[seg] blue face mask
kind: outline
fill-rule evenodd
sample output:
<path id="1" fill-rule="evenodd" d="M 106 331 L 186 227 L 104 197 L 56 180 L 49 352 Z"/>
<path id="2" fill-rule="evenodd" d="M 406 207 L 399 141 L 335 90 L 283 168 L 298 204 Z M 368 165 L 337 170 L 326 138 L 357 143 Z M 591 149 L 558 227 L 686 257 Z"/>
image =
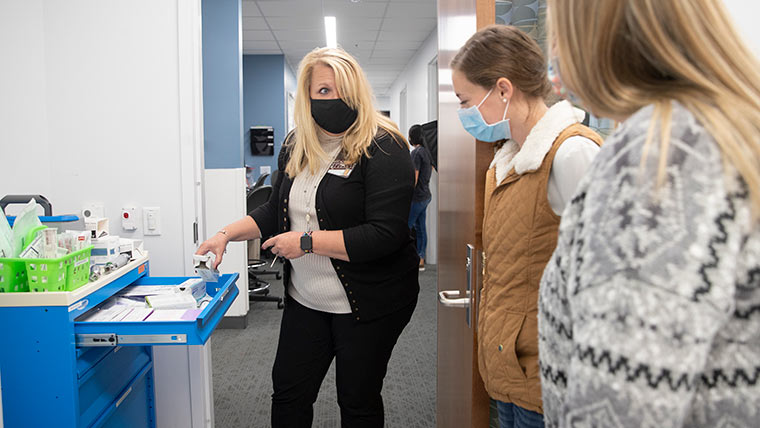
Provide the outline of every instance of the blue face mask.
<path id="1" fill-rule="evenodd" d="M 502 120 L 493 124 L 487 124 L 480 111 L 479 108 L 491 94 L 493 90 L 493 87 L 481 102 L 476 106 L 464 109 L 458 109 L 458 114 L 461 122 L 465 130 L 478 140 L 486 142 L 494 142 L 511 138 L 511 132 L 509 122 L 506 118 L 509 102 L 507 102 L 505 108 Z"/>

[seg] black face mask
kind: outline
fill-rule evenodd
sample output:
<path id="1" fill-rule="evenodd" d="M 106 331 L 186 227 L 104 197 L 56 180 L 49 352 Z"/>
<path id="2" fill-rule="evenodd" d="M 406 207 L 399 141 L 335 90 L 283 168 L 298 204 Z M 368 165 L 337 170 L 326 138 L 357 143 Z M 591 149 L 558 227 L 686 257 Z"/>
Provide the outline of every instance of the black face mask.
<path id="1" fill-rule="evenodd" d="M 316 123 L 322 128 L 327 131 L 334 134 L 339 134 L 345 132 L 355 121 L 358 115 L 357 111 L 352 109 L 341 99 L 311 99 L 311 114 Z"/>

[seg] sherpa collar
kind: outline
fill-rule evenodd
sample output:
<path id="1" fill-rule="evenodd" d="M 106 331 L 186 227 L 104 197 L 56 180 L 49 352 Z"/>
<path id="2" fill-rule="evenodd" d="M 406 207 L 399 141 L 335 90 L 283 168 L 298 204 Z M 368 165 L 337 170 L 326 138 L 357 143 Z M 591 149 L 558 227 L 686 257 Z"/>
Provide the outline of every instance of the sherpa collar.
<path id="1" fill-rule="evenodd" d="M 496 182 L 501 183 L 513 167 L 518 175 L 537 170 L 541 165 L 546 155 L 551 149 L 553 143 L 563 130 L 572 125 L 581 122 L 585 115 L 584 111 L 573 107 L 568 101 L 561 101 L 551 106 L 544 115 L 531 130 L 521 149 L 515 141 L 509 140 L 496 152 L 490 168 L 495 168 Z"/>

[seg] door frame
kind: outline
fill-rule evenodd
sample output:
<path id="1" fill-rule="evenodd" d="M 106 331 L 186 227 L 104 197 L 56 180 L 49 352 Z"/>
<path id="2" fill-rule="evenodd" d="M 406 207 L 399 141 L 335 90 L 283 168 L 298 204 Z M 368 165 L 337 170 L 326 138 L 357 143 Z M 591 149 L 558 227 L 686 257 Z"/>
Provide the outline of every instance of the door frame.
<path id="1" fill-rule="evenodd" d="M 179 102 L 180 161 L 181 174 L 182 212 L 183 242 L 184 254 L 193 254 L 206 235 L 205 230 L 204 186 L 203 115 L 202 52 L 202 36 L 201 25 L 202 17 L 201 0 L 177 0 L 178 34 L 178 71 L 179 81 L 178 88 Z M 183 261 L 183 272 L 187 275 L 194 275 L 194 267 L 190 258 L 186 257 Z"/>

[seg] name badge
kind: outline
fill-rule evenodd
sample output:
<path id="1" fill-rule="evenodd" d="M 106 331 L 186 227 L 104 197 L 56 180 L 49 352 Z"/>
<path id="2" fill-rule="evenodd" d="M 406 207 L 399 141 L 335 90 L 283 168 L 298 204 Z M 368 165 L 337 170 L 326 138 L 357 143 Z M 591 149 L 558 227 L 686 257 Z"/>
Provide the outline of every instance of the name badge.
<path id="1" fill-rule="evenodd" d="M 344 178 L 348 178 L 351 173 L 357 164 L 347 164 L 341 159 L 336 159 L 329 165 L 328 173 L 336 176 Z"/>

